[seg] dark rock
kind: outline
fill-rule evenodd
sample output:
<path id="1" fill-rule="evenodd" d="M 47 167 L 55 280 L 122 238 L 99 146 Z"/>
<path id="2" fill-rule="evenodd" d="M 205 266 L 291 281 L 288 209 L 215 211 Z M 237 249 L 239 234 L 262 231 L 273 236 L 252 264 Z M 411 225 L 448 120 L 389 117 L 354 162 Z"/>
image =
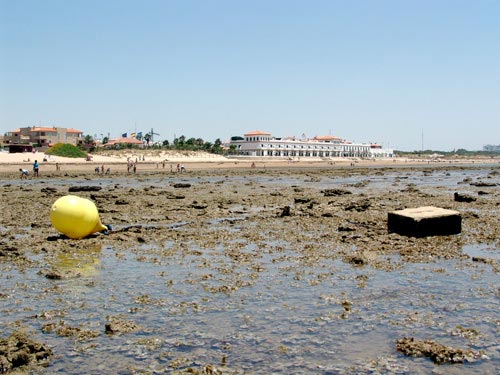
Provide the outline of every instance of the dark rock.
<path id="1" fill-rule="evenodd" d="M 41 192 L 49 194 L 57 192 L 57 189 L 53 187 L 45 187 L 41 189 Z"/>
<path id="2" fill-rule="evenodd" d="M 291 216 L 291 208 L 290 206 L 286 206 L 284 207 L 283 207 L 282 211 L 279 216 L 281 217 L 290 216 Z"/>
<path id="3" fill-rule="evenodd" d="M 354 211 L 352 210 L 359 212 L 366 211 L 371 205 L 370 201 L 366 199 L 356 202 L 352 202 L 346 205 L 344 208 L 347 211 Z"/>
<path id="4" fill-rule="evenodd" d="M 191 206 L 192 208 L 197 209 L 205 209 L 209 206 L 207 204 L 203 204 L 193 203 Z"/>
<path id="5" fill-rule="evenodd" d="M 12 256 L 12 255 L 16 256 L 20 255 L 19 250 L 18 248 L 12 245 L 4 244 L 3 243 L 0 247 L 0 256 Z"/>
<path id="6" fill-rule="evenodd" d="M 295 204 L 303 204 L 311 202 L 312 199 L 310 198 L 295 198 L 294 200 Z"/>
<path id="7" fill-rule="evenodd" d="M 47 279 L 56 280 L 58 280 L 63 279 L 63 275 L 59 272 L 55 271 L 50 271 L 46 273 L 45 276 Z"/>
<path id="8" fill-rule="evenodd" d="M 350 264 L 357 266 L 361 266 L 366 264 L 367 263 L 367 259 L 362 256 L 358 255 L 350 255 L 344 257 L 344 261 Z"/>
<path id="9" fill-rule="evenodd" d="M 351 194 L 353 193 L 347 190 L 332 188 L 334 189 L 326 189 L 321 191 L 325 197 L 334 196 L 338 196 Z"/>
<path id="10" fill-rule="evenodd" d="M 61 239 L 66 239 L 67 237 L 63 235 L 52 235 L 47 237 L 47 241 L 57 241 Z"/>
<path id="11" fill-rule="evenodd" d="M 339 226 L 338 229 L 339 232 L 350 232 L 355 230 L 354 228 L 346 226 Z"/>
<path id="12" fill-rule="evenodd" d="M 471 202 L 476 201 L 476 198 L 472 197 L 468 195 L 455 192 L 454 195 L 454 201 L 459 202 L 464 202 L 468 203 Z"/>
<path id="13" fill-rule="evenodd" d="M 99 191 L 103 188 L 99 186 L 72 186 L 68 188 L 69 193 L 70 192 L 82 192 Z"/>
<path id="14" fill-rule="evenodd" d="M 187 188 L 191 187 L 191 184 L 187 183 L 174 183 L 172 186 L 175 188 Z"/>
<path id="15" fill-rule="evenodd" d="M 494 187 L 498 185 L 496 183 L 484 182 L 480 181 L 478 182 L 474 182 L 470 183 L 471 186 L 482 187 Z"/>

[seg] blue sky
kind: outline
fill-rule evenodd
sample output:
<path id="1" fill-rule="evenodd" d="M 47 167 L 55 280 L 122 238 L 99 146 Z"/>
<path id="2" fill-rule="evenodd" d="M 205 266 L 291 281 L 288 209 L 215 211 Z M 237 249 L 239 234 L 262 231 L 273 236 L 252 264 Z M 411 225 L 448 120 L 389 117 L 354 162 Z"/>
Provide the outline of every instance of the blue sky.
<path id="1" fill-rule="evenodd" d="M 0 0 L 0 133 L 32 125 L 71 127 L 82 130 L 85 134 L 118 136 L 124 132 L 155 130 L 161 140 L 181 136 L 201 138 L 207 141 L 222 140 L 253 130 L 265 130 L 278 137 L 305 134 L 309 137 L 331 134 L 356 142 L 376 142 L 400 150 L 434 149 L 446 151 L 461 148 L 476 150 L 487 144 L 500 144 L 500 0 L 339 1 L 254 0 L 250 1 L 200 0 L 105 0 Z"/>

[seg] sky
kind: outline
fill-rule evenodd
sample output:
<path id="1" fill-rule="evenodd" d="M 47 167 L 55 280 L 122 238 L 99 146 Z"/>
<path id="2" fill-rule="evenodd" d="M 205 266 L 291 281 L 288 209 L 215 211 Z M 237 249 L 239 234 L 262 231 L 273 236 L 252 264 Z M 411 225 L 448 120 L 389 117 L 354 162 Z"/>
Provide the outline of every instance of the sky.
<path id="1" fill-rule="evenodd" d="M 449 151 L 456 149 L 480 150 L 486 144 L 500 145 L 500 0 L 376 0 L 259 0 L 245 1 L 223 0 L 0 0 L 0 134 L 25 126 L 54 126 L 76 128 L 88 135 L 118 137 L 123 133 L 155 131 L 155 140 L 171 140 L 182 135 L 212 142 L 218 138 L 224 141 L 254 130 L 270 132 L 274 137 L 334 135 L 356 143 L 379 142 L 385 147 L 408 151 L 427 149 Z"/>

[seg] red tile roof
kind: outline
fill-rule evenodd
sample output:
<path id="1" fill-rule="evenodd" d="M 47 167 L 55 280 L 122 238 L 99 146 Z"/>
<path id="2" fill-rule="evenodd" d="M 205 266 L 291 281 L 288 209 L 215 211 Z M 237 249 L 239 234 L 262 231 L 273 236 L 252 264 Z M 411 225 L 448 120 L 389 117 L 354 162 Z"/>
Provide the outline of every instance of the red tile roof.
<path id="1" fill-rule="evenodd" d="M 141 144 L 141 146 L 144 142 L 140 140 L 134 138 L 130 138 L 120 137 L 121 138 L 111 139 L 108 143 L 104 144 L 106 145 L 125 144 L 127 143 L 132 144 Z"/>
<path id="2" fill-rule="evenodd" d="M 258 130 L 256 130 L 244 134 L 244 136 L 250 136 L 267 135 L 271 136 L 271 133 L 266 132 Z"/>
<path id="3" fill-rule="evenodd" d="M 57 132 L 57 128 L 51 127 L 32 127 L 30 130 L 30 132 L 51 132 L 55 133 Z M 67 128 L 66 131 L 68 133 L 74 133 L 83 134 L 83 132 L 79 130 L 71 128 Z M 10 132 L 13 133 L 18 133 L 22 131 L 20 130 L 22 129 L 18 128 Z"/>
<path id="4" fill-rule="evenodd" d="M 334 136 L 330 135 L 327 135 L 323 136 L 316 136 L 315 135 L 314 140 L 323 141 L 340 140 L 341 140 L 341 138 Z"/>

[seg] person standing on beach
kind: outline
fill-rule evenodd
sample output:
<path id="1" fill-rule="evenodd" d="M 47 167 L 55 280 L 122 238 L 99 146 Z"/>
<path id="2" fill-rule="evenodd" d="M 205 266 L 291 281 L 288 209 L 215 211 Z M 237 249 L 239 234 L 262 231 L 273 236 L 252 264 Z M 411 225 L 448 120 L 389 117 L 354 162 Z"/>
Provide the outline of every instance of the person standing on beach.
<path id="1" fill-rule="evenodd" d="M 39 175 L 39 165 L 36 159 L 33 165 L 33 167 L 34 177 L 38 177 Z"/>

